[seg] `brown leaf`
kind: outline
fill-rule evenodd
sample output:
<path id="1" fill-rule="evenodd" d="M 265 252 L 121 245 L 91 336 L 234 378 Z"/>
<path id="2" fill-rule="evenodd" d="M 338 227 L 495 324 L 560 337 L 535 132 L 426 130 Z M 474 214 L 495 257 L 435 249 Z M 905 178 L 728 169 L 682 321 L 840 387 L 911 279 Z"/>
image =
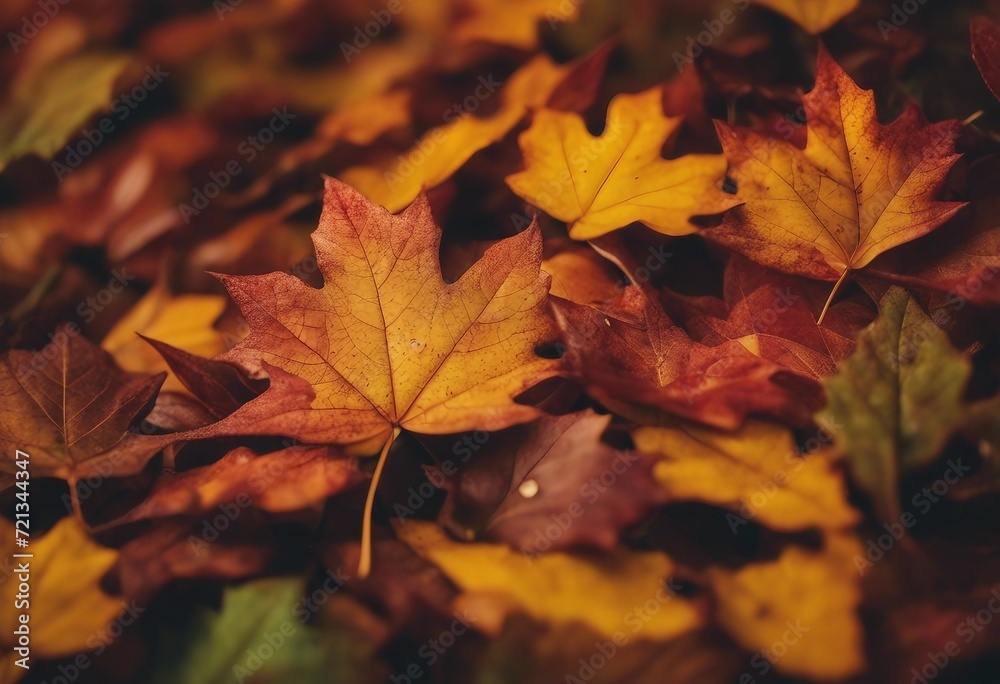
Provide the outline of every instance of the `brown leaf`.
<path id="1" fill-rule="evenodd" d="M 32 477 L 56 477 L 73 482 L 89 475 L 106 476 L 124 476 L 137 473 L 171 438 L 134 434 L 130 429 L 150 411 L 165 374 L 151 376 L 123 372 L 108 354 L 82 337 L 76 329 L 68 326 L 59 329 L 48 346 L 37 352 L 11 350 L 0 361 L 0 401 L 4 405 L 0 417 L 0 482 L 5 486 L 13 481 L 15 449 L 30 453 Z"/>
<path id="2" fill-rule="evenodd" d="M 641 519 L 650 509 L 664 499 L 651 471 L 658 459 L 647 454 L 613 448 L 600 441 L 612 418 L 587 411 L 558 417 L 549 417 L 490 436 L 487 444 L 478 450 L 473 458 L 455 474 L 437 468 L 435 481 L 441 481 L 450 494 L 440 515 L 440 522 L 464 538 L 483 537 L 504 542 L 529 554 L 581 546 L 613 549 L 623 529 Z"/>
<path id="3" fill-rule="evenodd" d="M 317 506 L 330 496 L 345 490 L 365 479 L 353 460 L 329 447 L 309 447 L 297 446 L 259 456 L 245 446 L 235 449 L 213 464 L 177 474 L 166 473 L 160 476 L 148 498 L 130 513 L 116 522 L 120 524 L 146 519 L 182 515 L 197 515 L 206 513 L 226 503 L 237 502 L 241 508 L 251 505 L 272 512 L 289 512 Z"/>
<path id="4" fill-rule="evenodd" d="M 626 288 L 619 305 L 600 310 L 553 298 L 553 306 L 567 349 L 564 361 L 592 395 L 617 412 L 638 418 L 635 407 L 653 408 L 722 428 L 733 429 L 751 414 L 775 415 L 802 425 L 811 422 L 811 412 L 820 406 L 819 387 L 812 380 L 797 377 L 770 361 L 755 356 L 736 340 L 711 347 L 693 342 L 682 329 L 671 322 L 658 302 L 636 285 Z"/>

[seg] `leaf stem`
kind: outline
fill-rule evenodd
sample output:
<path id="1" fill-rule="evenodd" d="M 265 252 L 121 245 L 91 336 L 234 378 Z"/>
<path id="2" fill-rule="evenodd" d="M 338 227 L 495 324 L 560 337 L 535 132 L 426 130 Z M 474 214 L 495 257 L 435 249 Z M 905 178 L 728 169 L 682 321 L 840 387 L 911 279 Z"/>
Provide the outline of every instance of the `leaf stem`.
<path id="1" fill-rule="evenodd" d="M 400 432 L 400 428 L 396 427 L 388 438 L 383 447 L 375 468 L 369 488 L 366 500 L 363 516 L 363 525 L 361 543 L 360 559 L 358 569 L 358 575 L 362 580 L 369 575 L 371 569 L 372 541 L 372 517 L 376 491 L 393 442 Z"/>
<path id="2" fill-rule="evenodd" d="M 76 518 L 81 524 L 85 530 L 91 530 L 90 526 L 85 519 L 83 515 L 77 487 L 78 480 L 75 476 L 71 476 L 68 480 L 68 484 L 70 489 L 70 496 L 73 513 Z"/>
<path id="3" fill-rule="evenodd" d="M 817 325 L 822 325 L 824 319 L 839 289 L 845 281 L 851 270 L 848 266 L 834 286 L 829 296 L 817 321 Z"/>

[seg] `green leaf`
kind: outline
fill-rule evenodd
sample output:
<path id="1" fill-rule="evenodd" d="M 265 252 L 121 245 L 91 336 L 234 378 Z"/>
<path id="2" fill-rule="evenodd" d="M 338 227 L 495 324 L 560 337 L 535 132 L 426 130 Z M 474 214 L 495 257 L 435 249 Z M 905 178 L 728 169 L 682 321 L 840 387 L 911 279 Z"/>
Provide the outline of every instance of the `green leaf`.
<path id="1" fill-rule="evenodd" d="M 0 172 L 13 161 L 31 153 L 48 160 L 71 139 L 96 112 L 110 110 L 114 84 L 129 62 L 127 56 L 106 54 L 85 54 L 59 60 L 48 65 L 17 82 L 9 98 L 0 111 Z"/>
<path id="2" fill-rule="evenodd" d="M 284 682 L 351 684 L 372 681 L 374 655 L 370 646 L 361 636 L 346 629 L 339 620 L 331 624 L 331 605 L 339 600 L 350 601 L 331 574 L 326 584 L 312 591 L 301 578 L 269 578 L 226 589 L 220 611 L 204 610 L 177 636 L 176 631 L 157 640 L 159 649 L 144 680 L 156 684 L 231 684 L 236 681 L 257 684 Z M 322 629 L 311 625 L 313 614 L 321 616 Z"/>
<path id="3" fill-rule="evenodd" d="M 872 497 L 878 514 L 885 520 L 899 519 L 898 476 L 929 465 L 963 421 L 964 406 L 963 395 L 971 370 L 969 360 L 951 345 L 947 336 L 903 289 L 891 288 L 880 301 L 880 316 L 859 337 L 855 352 L 841 364 L 838 374 L 824 380 L 829 405 L 816 419 L 834 432 L 835 446 L 847 457 L 856 483 Z"/>

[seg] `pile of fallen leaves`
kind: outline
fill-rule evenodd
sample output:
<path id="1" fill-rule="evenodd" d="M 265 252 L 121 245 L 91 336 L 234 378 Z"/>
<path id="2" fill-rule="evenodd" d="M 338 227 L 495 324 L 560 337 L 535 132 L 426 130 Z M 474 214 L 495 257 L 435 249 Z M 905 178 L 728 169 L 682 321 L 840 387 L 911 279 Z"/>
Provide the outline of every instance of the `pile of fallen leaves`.
<path id="1" fill-rule="evenodd" d="M 0 11 L 0 293 L 0 549 L 0 682 L 182 682 L 755 684 L 759 682 L 992 683 L 1000 678 L 1000 31 L 1000 3 L 933 0 L 213 0 L 5 0 Z"/>

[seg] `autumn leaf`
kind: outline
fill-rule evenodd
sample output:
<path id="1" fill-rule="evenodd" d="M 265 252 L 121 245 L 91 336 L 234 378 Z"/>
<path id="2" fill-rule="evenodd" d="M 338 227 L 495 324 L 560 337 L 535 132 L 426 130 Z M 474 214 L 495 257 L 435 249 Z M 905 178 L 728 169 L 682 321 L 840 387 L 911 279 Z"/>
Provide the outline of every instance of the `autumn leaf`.
<path id="1" fill-rule="evenodd" d="M 869 277 L 919 290 L 928 290 L 946 293 L 947 309 L 956 313 L 969 304 L 985 305 L 1000 304 L 1000 223 L 997 219 L 1000 203 L 995 188 L 1000 179 L 1000 164 L 991 159 L 983 159 L 970 180 L 969 195 L 971 206 L 945 226 L 916 242 L 909 243 L 880 256 L 870 264 L 866 272 Z"/>
<path id="2" fill-rule="evenodd" d="M 257 576 L 272 564 L 281 541 L 272 529 L 267 526 L 262 514 L 255 508 L 242 509 L 235 503 L 231 505 L 241 512 L 234 518 L 217 509 L 214 515 L 203 517 L 175 517 L 154 521 L 143 533 L 122 546 L 113 573 L 125 593 L 144 602 L 150 601 L 161 589 L 172 581 L 211 578 L 234 580 Z"/>
<path id="3" fill-rule="evenodd" d="M 559 0 L 465 0 L 460 5 L 465 15 L 454 28 L 454 38 L 461 42 L 482 41 L 527 50 L 534 50 L 538 44 L 537 28 L 539 23 L 546 22 L 554 28 L 557 22 L 567 22 L 576 19 L 583 0 L 571 1 Z"/>
<path id="4" fill-rule="evenodd" d="M 39 659 L 72 655 L 94 649 L 109 637 L 105 630 L 112 621 L 129 609 L 129 601 L 108 594 L 100 587 L 101 580 L 112 569 L 118 556 L 117 552 L 94 542 L 75 518 L 66 517 L 44 535 L 32 529 L 29 564 L 30 608 L 29 614 L 31 666 Z M 11 649 L 16 644 L 14 634 L 21 611 L 14 609 L 19 583 L 17 574 L 6 574 L 0 584 L 0 594 L 5 606 L 0 623 L 4 631 L 0 641 L 4 648 L 5 660 L 18 658 Z M 3 544 L 0 556 L 10 563 L 8 573 L 24 561 L 10 556 L 25 551 L 15 546 L 15 525 L 0 517 Z"/>
<path id="5" fill-rule="evenodd" d="M 432 129 L 423 135 L 411 149 L 379 165 L 356 166 L 348 169 L 338 176 L 372 200 L 395 212 L 409 205 L 419 193 L 442 183 L 458 170 L 473 154 L 504 137 L 529 111 L 562 99 L 562 88 L 568 83 L 591 95 L 582 101 L 590 101 L 595 83 L 589 79 L 594 68 L 602 69 L 608 50 L 598 50 L 576 63 L 560 66 L 544 55 L 532 59 L 503 82 L 492 83 L 492 76 L 484 77 L 478 86 L 485 97 L 497 96 L 500 101 L 499 109 L 489 116 L 478 117 L 464 111 L 454 115 L 446 113 L 444 125 Z"/>
<path id="6" fill-rule="evenodd" d="M 813 283 L 764 268 L 735 255 L 727 265 L 724 276 L 723 302 L 713 298 L 680 299 L 680 307 L 686 310 L 685 327 L 700 343 L 712 346 L 735 340 L 755 355 L 772 361 L 799 374 L 818 379 L 835 372 L 837 363 L 853 352 L 856 334 L 873 319 L 873 314 L 868 308 L 854 301 L 840 302 L 830 307 L 822 325 L 817 324 L 817 316 L 828 293 L 822 291 Z"/>
<path id="7" fill-rule="evenodd" d="M 972 19 L 970 26 L 972 55 L 986 84 L 996 98 L 1000 100 L 1000 24 L 986 16 L 977 16 Z"/>
<path id="8" fill-rule="evenodd" d="M 221 422 L 188 436 L 281 434 L 308 442 L 384 444 L 380 464 L 384 464 L 394 435 L 401 429 L 428 434 L 454 433 L 472 429 L 494 430 L 536 418 L 539 410 L 513 401 L 516 395 L 560 371 L 558 362 L 539 357 L 534 350 L 557 336 L 547 312 L 548 277 L 540 272 L 541 240 L 537 226 L 493 246 L 454 284 L 443 282 L 438 261 L 440 233 L 423 198 L 395 217 L 341 182 L 329 178 L 319 227 L 313 236 L 324 287 L 316 290 L 287 273 L 259 276 L 219 276 L 251 325 L 250 335 L 221 359 L 271 377 L 272 387 Z"/>
<path id="9" fill-rule="evenodd" d="M 158 639 L 153 671 L 143 679 L 156 684 L 165 684 L 182 681 L 192 684 L 213 684 L 235 676 L 250 681 L 310 681 L 318 671 L 336 672 L 337 681 L 346 684 L 361 684 L 374 681 L 380 668 L 373 666 L 365 634 L 343 628 L 325 631 L 303 622 L 303 616 L 311 617 L 310 589 L 304 580 L 295 576 L 262 579 L 227 589 L 219 611 L 200 609 L 179 634 L 167 634 Z M 261 644 L 271 649 L 272 656 L 261 661 L 253 655 Z M 342 586 L 331 582 L 329 598 L 336 602 L 340 597 L 334 593 Z M 281 645 L 275 648 L 267 643 L 268 634 L 272 641 Z"/>
<path id="10" fill-rule="evenodd" d="M 317 506 L 330 496 L 364 480 L 354 461 L 332 448 L 296 446 L 259 456 L 246 447 L 237 448 L 210 465 L 176 474 L 162 474 L 144 503 L 116 522 L 123 523 L 144 519 L 180 515 L 197 515 L 207 513 L 226 503 L 237 502 L 242 509 L 251 503 L 261 509 L 274 512 L 294 511 Z"/>
<path id="11" fill-rule="evenodd" d="M 821 46 L 815 88 L 803 97 L 808 139 L 804 151 L 785 141 L 715 122 L 737 189 L 737 198 L 745 203 L 730 213 L 721 226 L 708 231 L 708 236 L 757 262 L 789 273 L 838 282 L 827 304 L 850 273 L 865 267 L 881 253 L 927 234 L 957 213 L 964 204 L 934 201 L 951 166 L 958 160 L 953 147 L 960 127 L 957 120 L 928 125 L 912 104 L 892 125 L 884 126 L 877 122 L 873 93 L 861 90 Z"/>
<path id="12" fill-rule="evenodd" d="M 656 422 L 658 414 L 647 415 L 651 408 L 726 429 L 735 429 L 750 414 L 777 415 L 801 424 L 808 422 L 803 401 L 819 409 L 820 399 L 815 381 L 794 375 L 771 362 L 753 355 L 737 340 L 711 348 L 694 342 L 668 318 L 659 303 L 637 286 L 628 286 L 616 305 L 599 309 L 553 298 L 553 308 L 567 349 L 564 359 L 568 368 L 593 396 L 617 412 L 642 422 Z"/>
<path id="13" fill-rule="evenodd" d="M 870 495 L 882 520 L 898 520 L 900 513 L 898 482 L 900 476 L 930 464 L 962 422 L 964 393 L 971 371 L 969 360 L 952 347 L 946 335 L 903 289 L 893 288 L 881 299 L 879 317 L 859 336 L 857 350 L 841 366 L 838 374 L 824 380 L 828 403 L 818 420 L 840 426 L 834 435 L 834 445 L 848 459 L 855 481 Z"/>
<path id="14" fill-rule="evenodd" d="M 587 243 L 576 242 L 563 238 L 548 240 L 546 256 L 542 263 L 542 269 L 551 276 L 550 294 L 582 305 L 597 305 L 603 302 L 612 301 L 621 295 L 621 291 L 626 282 L 612 263 L 603 257 Z"/>
<path id="15" fill-rule="evenodd" d="M 38 352 L 10 350 L 0 362 L 0 398 L 6 403 L 0 423 L 0 446 L 5 458 L 0 461 L 0 483 L 8 487 L 13 481 L 16 468 L 13 462 L 15 450 L 26 451 L 30 457 L 32 477 L 55 477 L 67 480 L 75 497 L 75 481 L 88 476 L 117 477 L 135 474 L 169 441 L 169 437 L 145 436 L 129 430 L 149 412 L 165 375 L 129 374 L 116 366 L 110 355 L 89 342 L 71 327 L 64 327 L 55 333 L 50 344 Z"/>
<path id="16" fill-rule="evenodd" d="M 796 531 L 814 527 L 822 529 L 841 529 L 857 524 L 859 517 L 857 511 L 848 504 L 843 480 L 828 450 L 799 453 L 791 432 L 781 426 L 749 420 L 738 432 L 730 433 L 678 421 L 667 427 L 644 427 L 632 432 L 637 448 L 647 453 L 659 455 L 662 459 L 653 471 L 669 502 L 698 501 L 726 508 L 733 513 L 726 518 L 734 532 L 749 519 L 778 531 Z"/>
<path id="17" fill-rule="evenodd" d="M 643 553 L 620 550 L 605 555 L 588 555 L 557 552 L 530 559 L 504 545 L 458 543 L 448 539 L 436 525 L 411 520 L 397 526 L 397 533 L 404 542 L 443 570 L 463 590 L 455 605 L 477 616 L 476 628 L 487 633 L 498 631 L 509 613 L 522 612 L 554 627 L 582 622 L 606 639 L 622 629 L 629 610 L 647 600 L 659 601 L 660 608 L 645 621 L 642 634 L 645 639 L 667 640 L 699 627 L 703 618 L 697 605 L 679 595 L 667 582 L 676 567 L 666 555 L 656 552 Z M 588 601 L 579 601 L 581 595 L 587 595 Z"/>
<path id="18" fill-rule="evenodd" d="M 861 0 L 754 0 L 755 3 L 767 7 L 784 15 L 793 20 L 809 33 L 816 34 L 824 32 L 841 19 L 856 9 L 860 4 Z"/>
<path id="19" fill-rule="evenodd" d="M 842 679 L 861 672 L 865 666 L 862 629 L 857 609 L 861 601 L 860 577 L 855 568 L 854 559 L 863 553 L 862 545 L 855 538 L 839 534 L 828 534 L 821 551 L 816 552 L 794 547 L 786 548 L 776 560 L 751 564 L 734 571 L 718 568 L 710 568 L 709 575 L 718 603 L 715 618 L 728 633 L 748 651 L 758 653 L 779 672 L 789 675 L 822 679 Z"/>
<path id="20" fill-rule="evenodd" d="M 218 434 L 282 434 L 313 443 L 383 443 L 396 428 L 427 434 L 453 433 L 473 429 L 498 429 L 537 417 L 538 410 L 514 402 L 512 397 L 559 372 L 559 363 L 536 356 L 535 348 L 554 339 L 555 330 L 546 313 L 548 278 L 539 271 L 541 245 L 537 227 L 496 244 L 455 284 L 442 281 L 437 255 L 440 233 L 423 198 L 396 217 L 344 184 L 329 178 L 319 229 L 312 235 L 325 285 L 317 291 L 286 272 L 257 276 L 219 276 L 251 325 L 250 335 L 219 359 L 241 365 L 256 375 L 281 370 L 308 383 L 313 400 L 295 405 L 273 405 L 273 386 L 212 429 Z"/>
<path id="21" fill-rule="evenodd" d="M 155 339 L 141 338 L 159 354 L 181 384 L 202 403 L 207 411 L 217 420 L 228 416 L 266 389 L 268 384 L 266 380 L 255 380 L 249 377 L 247 373 L 237 365 L 194 355 Z"/>
<path id="22" fill-rule="evenodd" d="M 526 170 L 507 177 L 507 183 L 514 192 L 552 216 L 568 223 L 571 238 L 582 240 L 592 239 L 637 221 L 667 235 L 681 235 L 695 232 L 698 228 L 691 220 L 694 216 L 720 213 L 739 203 L 721 191 L 727 161 L 720 155 L 689 155 L 668 161 L 660 157 L 660 149 L 679 129 L 683 118 L 663 116 L 663 87 L 658 86 L 637 95 L 617 95 L 609 105 L 607 125 L 601 136 L 592 137 L 580 115 L 543 109 L 536 113 L 531 126 L 519 139 Z"/>
<path id="23" fill-rule="evenodd" d="M 614 448 L 600 441 L 611 419 L 588 411 L 558 417 L 547 417 L 493 436 L 458 473 L 435 471 L 450 494 L 439 516 L 443 525 L 466 539 L 482 537 L 505 542 L 518 549 L 537 553 L 582 546 L 611 550 L 623 529 L 637 521 L 663 499 L 651 472 L 656 459 L 648 454 Z"/>
<path id="24" fill-rule="evenodd" d="M 223 335 L 212 327 L 225 309 L 225 299 L 219 296 L 190 294 L 173 296 L 161 285 L 156 285 L 107 333 L 101 344 L 102 348 L 109 352 L 122 369 L 132 372 L 159 372 L 168 370 L 167 364 L 137 333 L 156 339 L 190 353 L 210 357 L 227 350 Z M 168 375 L 163 390 L 179 390 L 183 385 L 172 375 Z"/>
<path id="25" fill-rule="evenodd" d="M 968 500 L 984 494 L 992 494 L 1000 489 L 1000 396 L 973 403 L 967 406 L 960 430 L 963 436 L 972 442 L 977 449 L 981 462 L 975 473 L 964 478 L 955 484 L 947 493 L 950 498 L 958 500 Z"/>
<path id="26" fill-rule="evenodd" d="M 130 58 L 119 55 L 89 53 L 57 60 L 36 70 L 23 73 L 18 81 L 11 86 L 7 100 L 0 114 L 0 171 L 12 161 L 29 154 L 35 154 L 46 159 L 50 158 L 78 133 L 81 126 L 96 112 L 110 109 L 113 86 L 128 64 Z"/>

